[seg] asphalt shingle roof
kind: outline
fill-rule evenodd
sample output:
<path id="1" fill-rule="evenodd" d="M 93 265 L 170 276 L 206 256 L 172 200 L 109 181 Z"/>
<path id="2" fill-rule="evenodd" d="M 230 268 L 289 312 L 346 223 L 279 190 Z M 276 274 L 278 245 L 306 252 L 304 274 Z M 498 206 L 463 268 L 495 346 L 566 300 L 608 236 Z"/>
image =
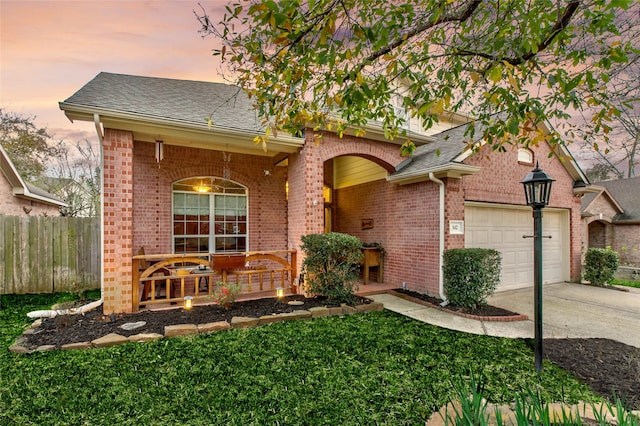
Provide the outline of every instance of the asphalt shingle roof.
<path id="1" fill-rule="evenodd" d="M 627 221 L 636 221 L 640 220 L 640 177 L 621 179 L 594 183 L 594 185 L 605 187 L 623 209 L 624 213 L 614 216 L 614 222 Z"/>
<path id="2" fill-rule="evenodd" d="M 451 163 L 466 147 L 464 141 L 470 139 L 464 135 L 470 124 L 462 124 L 462 125 L 452 128 L 433 136 L 435 141 L 418 147 L 414 152 L 409 163 L 394 174 L 394 176 L 403 176 L 418 171 L 427 170 Z M 476 127 L 476 134 L 482 134 L 482 129 Z"/>
<path id="3" fill-rule="evenodd" d="M 257 114 L 246 94 L 236 86 L 219 83 L 136 76 L 102 72 L 67 99 L 63 103 L 104 109 L 109 111 L 162 119 L 175 120 L 190 124 L 207 125 L 206 118 L 211 116 L 216 127 L 253 132 L 260 132 L 261 126 Z"/>

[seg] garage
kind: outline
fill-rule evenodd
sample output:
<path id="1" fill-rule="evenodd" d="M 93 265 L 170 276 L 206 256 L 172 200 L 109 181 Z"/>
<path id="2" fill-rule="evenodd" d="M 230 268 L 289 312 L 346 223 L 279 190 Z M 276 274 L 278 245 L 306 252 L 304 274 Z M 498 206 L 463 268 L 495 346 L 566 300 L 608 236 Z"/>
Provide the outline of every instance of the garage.
<path id="1" fill-rule="evenodd" d="M 465 203 L 465 248 L 494 248 L 502 254 L 502 267 L 501 282 L 498 291 L 520 288 L 533 285 L 533 238 L 523 238 L 524 235 L 533 235 L 533 224 L 532 209 L 521 206 L 500 205 L 477 203 Z M 543 212 L 543 236 L 551 236 L 551 238 L 543 238 L 543 283 L 549 283 L 569 280 L 569 216 L 567 210 L 546 208 Z"/>

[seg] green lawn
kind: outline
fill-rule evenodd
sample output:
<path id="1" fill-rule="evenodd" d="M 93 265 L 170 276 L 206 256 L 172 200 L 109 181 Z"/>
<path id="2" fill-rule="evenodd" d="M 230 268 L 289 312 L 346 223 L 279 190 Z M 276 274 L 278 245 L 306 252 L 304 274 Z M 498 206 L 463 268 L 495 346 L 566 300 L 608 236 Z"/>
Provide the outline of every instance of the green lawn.
<path id="1" fill-rule="evenodd" d="M 282 323 L 250 329 L 233 330 L 189 338 L 179 338 L 86 351 L 62 351 L 17 355 L 6 350 L 29 322 L 25 314 L 32 310 L 46 308 L 66 295 L 49 296 L 2 296 L 0 315 L 0 424 L 35 425 L 131 425 L 164 424 L 197 425 L 289 425 L 306 424 L 348 425 L 375 424 L 412 425 L 421 424 L 456 392 L 451 383 L 468 379 L 472 372 L 484 385 L 484 396 L 494 403 L 512 401 L 523 388 L 539 388 L 543 399 L 560 401 L 597 400 L 588 388 L 555 366 L 546 363 L 544 373 L 539 375 L 534 372 L 532 350 L 522 341 L 471 335 L 437 328 L 387 311 Z"/>
<path id="2" fill-rule="evenodd" d="M 629 280 L 619 279 L 615 279 L 610 283 L 613 285 L 625 286 L 627 287 L 640 288 L 640 281 Z"/>

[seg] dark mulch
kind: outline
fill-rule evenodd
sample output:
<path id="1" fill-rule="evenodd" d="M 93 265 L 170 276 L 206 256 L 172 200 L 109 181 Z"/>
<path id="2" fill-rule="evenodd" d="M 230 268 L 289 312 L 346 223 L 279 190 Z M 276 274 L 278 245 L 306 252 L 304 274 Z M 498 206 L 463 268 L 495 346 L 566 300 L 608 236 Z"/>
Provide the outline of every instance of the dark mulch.
<path id="1" fill-rule="evenodd" d="M 51 345 L 59 346 L 68 343 L 90 341 L 110 333 L 115 333 L 125 336 L 142 333 L 154 333 L 163 334 L 165 325 L 194 323 L 199 324 L 221 321 L 230 321 L 233 316 L 256 317 L 278 313 L 290 312 L 297 309 L 308 309 L 315 306 L 328 306 L 327 301 L 321 298 L 307 298 L 297 295 L 287 297 L 281 301 L 274 299 L 263 299 L 236 303 L 228 310 L 215 305 L 197 306 L 187 313 L 181 308 L 156 311 L 145 311 L 134 314 L 123 314 L 110 317 L 103 316 L 101 307 L 83 315 L 63 316 L 51 319 L 44 319 L 41 326 L 32 334 L 25 335 L 28 346 Z M 613 394 L 623 399 L 627 408 L 640 409 L 640 349 L 607 339 L 544 339 L 544 354 L 547 359 L 568 371 L 585 383 L 596 393 L 614 402 Z M 514 315 L 515 313 L 492 307 L 484 307 L 480 310 L 466 312 L 482 316 L 499 315 Z M 123 323 L 145 321 L 144 327 L 131 331 L 126 331 L 120 328 Z M 438 305 L 440 300 L 412 292 L 398 290 Z M 286 303 L 293 300 L 305 301 L 303 306 L 291 306 Z M 356 303 L 368 303 L 368 299 L 358 298 Z"/>
<path id="2" fill-rule="evenodd" d="M 228 309 L 215 305 L 195 306 L 188 312 L 181 308 L 167 309 L 127 314 L 109 315 L 103 315 L 102 309 L 98 308 L 83 315 L 67 315 L 43 319 L 41 326 L 37 328 L 33 334 L 26 334 L 26 345 L 31 348 L 41 345 L 54 345 L 58 347 L 64 344 L 90 341 L 111 333 L 116 333 L 126 337 L 137 334 L 146 333 L 164 334 L 164 327 L 168 325 L 189 324 L 203 324 L 221 321 L 231 321 L 231 317 L 258 317 L 320 306 L 332 306 L 326 299 L 321 297 L 307 298 L 301 295 L 291 295 L 280 300 L 273 298 L 236 302 Z M 141 321 L 147 322 L 143 327 L 128 331 L 119 327 L 126 323 L 131 323 Z M 369 299 L 357 297 L 353 303 L 357 304 L 370 303 Z M 292 306 L 287 303 L 291 301 L 304 301 L 303 306 Z"/>
<path id="3" fill-rule="evenodd" d="M 480 316 L 514 316 L 520 314 L 500 308 L 489 305 L 478 306 L 474 309 L 448 304 L 443 307 L 440 305 L 444 300 L 413 291 L 404 289 L 395 289 L 394 291 L 413 297 L 450 311 L 455 312 Z"/>
<path id="4" fill-rule="evenodd" d="M 633 347 L 614 340 L 599 338 L 581 339 L 575 338 L 573 339 L 544 339 L 543 344 L 544 356 L 554 363 L 571 373 L 589 386 L 593 392 L 614 402 L 614 394 L 622 400 L 627 408 L 640 410 L 640 348 Z"/>

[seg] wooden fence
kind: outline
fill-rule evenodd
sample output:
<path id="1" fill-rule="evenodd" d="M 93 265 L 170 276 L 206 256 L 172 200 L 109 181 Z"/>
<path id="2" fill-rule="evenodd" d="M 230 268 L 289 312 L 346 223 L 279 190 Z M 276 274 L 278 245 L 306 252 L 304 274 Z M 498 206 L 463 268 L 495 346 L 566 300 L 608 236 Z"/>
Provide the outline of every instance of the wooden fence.
<path id="1" fill-rule="evenodd" d="M 57 292 L 76 292 L 100 287 L 100 218 L 81 218 L 30 216 L 0 216 L 0 294 L 52 293 Z"/>

